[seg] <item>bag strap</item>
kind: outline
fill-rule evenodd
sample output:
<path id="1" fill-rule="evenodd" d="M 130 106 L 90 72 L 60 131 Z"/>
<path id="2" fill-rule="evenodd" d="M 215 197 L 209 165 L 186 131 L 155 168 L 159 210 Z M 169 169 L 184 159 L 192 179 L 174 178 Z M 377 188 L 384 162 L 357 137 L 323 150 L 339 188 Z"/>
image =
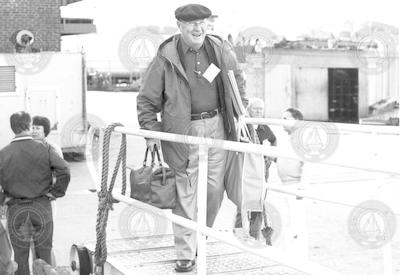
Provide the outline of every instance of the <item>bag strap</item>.
<path id="1" fill-rule="evenodd" d="M 166 169 L 167 168 L 163 167 L 163 163 L 160 156 L 159 150 L 157 146 L 158 145 L 154 145 L 154 148 L 153 153 L 155 150 L 155 154 L 156 153 L 160 168 L 161 168 L 162 174 L 162 178 L 161 185 L 166 185 Z"/>
<path id="2" fill-rule="evenodd" d="M 162 186 L 166 185 L 166 169 L 165 167 L 161 167 L 162 173 L 162 178 L 161 185 L 164 185 Z"/>
<path id="3" fill-rule="evenodd" d="M 149 151 L 149 149 L 147 146 L 145 153 L 145 157 L 143 162 L 143 166 L 144 168 L 147 164 L 147 160 Z M 155 158 L 155 152 L 153 151 L 155 151 L 154 149 L 151 153 L 151 164 L 152 168 L 154 166 Z M 156 149 L 156 144 L 155 147 Z"/>
<path id="4" fill-rule="evenodd" d="M 238 141 L 247 143 L 252 141 L 251 135 L 247 126 L 244 121 L 244 118 L 241 116 L 239 116 L 237 123 L 237 135 Z"/>
<path id="5" fill-rule="evenodd" d="M 154 149 L 153 152 L 155 152 L 159 163 L 159 166 L 162 167 L 163 163 L 160 156 L 159 150 L 157 146 L 158 145 L 154 145 Z"/>

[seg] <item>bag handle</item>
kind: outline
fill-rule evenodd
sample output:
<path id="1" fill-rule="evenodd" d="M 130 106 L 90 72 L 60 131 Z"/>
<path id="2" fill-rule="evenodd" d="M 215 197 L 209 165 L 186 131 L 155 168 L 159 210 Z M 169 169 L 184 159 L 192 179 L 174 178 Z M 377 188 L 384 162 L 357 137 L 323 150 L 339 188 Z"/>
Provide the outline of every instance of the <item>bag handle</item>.
<path id="1" fill-rule="evenodd" d="M 160 156 L 159 150 L 156 144 L 155 143 L 153 151 L 151 151 L 151 167 L 154 167 L 156 155 L 159 163 L 159 165 L 161 168 L 163 163 Z M 147 160 L 149 151 L 149 147 L 146 148 L 145 157 L 143 163 L 143 167 L 145 167 L 147 163 Z"/>
<path id="2" fill-rule="evenodd" d="M 238 121 L 237 122 L 237 137 L 238 141 L 248 143 L 252 141 L 251 135 L 247 126 L 244 121 L 242 117 L 239 117 Z"/>
<path id="3" fill-rule="evenodd" d="M 145 153 L 145 157 L 143 163 L 143 167 L 145 167 L 147 163 L 148 153 L 149 153 L 149 149 L 147 146 Z M 151 153 L 151 167 L 154 167 L 155 155 L 154 149 Z"/>
<path id="4" fill-rule="evenodd" d="M 154 146 L 153 154 L 155 150 L 155 154 L 156 153 L 160 168 L 161 166 L 162 168 L 162 164 L 164 163 L 162 163 L 160 155 L 159 150 L 156 144 Z M 154 158 L 153 161 L 154 163 Z"/>
<path id="5" fill-rule="evenodd" d="M 161 185 L 166 185 L 166 169 L 167 168 L 163 167 L 163 165 L 160 155 L 159 150 L 156 144 L 155 143 L 153 152 L 155 152 L 162 172 L 162 178 Z M 153 161 L 154 163 L 154 160 Z"/>
<path id="6" fill-rule="evenodd" d="M 162 173 L 162 178 L 161 185 L 164 185 L 162 186 L 166 185 L 166 169 L 165 167 L 161 167 Z"/>

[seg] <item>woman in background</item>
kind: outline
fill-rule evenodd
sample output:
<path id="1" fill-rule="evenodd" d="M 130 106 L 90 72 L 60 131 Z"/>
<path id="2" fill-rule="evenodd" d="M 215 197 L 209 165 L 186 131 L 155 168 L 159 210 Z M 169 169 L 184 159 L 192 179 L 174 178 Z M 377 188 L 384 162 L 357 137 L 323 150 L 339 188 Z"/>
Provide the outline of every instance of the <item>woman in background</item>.
<path id="1" fill-rule="evenodd" d="M 305 203 L 302 197 L 293 196 L 289 195 L 285 195 L 283 208 L 281 210 L 283 220 L 284 234 L 284 245 L 288 252 L 293 252 L 298 257 L 305 256 L 307 259 L 308 247 L 306 232 L 306 212 Z M 289 187 L 294 191 L 302 189 L 304 190 L 306 186 L 303 173 L 304 162 L 300 160 L 278 157 L 276 161 L 277 171 L 282 185 Z M 291 149 L 294 143 L 293 139 L 297 137 L 294 132 L 300 130 L 302 123 L 295 123 L 292 125 L 283 127 L 288 135 L 286 141 L 282 139 L 282 148 Z M 293 108 L 288 108 L 283 114 L 282 118 L 285 120 L 303 120 L 303 115 L 300 110 Z"/>

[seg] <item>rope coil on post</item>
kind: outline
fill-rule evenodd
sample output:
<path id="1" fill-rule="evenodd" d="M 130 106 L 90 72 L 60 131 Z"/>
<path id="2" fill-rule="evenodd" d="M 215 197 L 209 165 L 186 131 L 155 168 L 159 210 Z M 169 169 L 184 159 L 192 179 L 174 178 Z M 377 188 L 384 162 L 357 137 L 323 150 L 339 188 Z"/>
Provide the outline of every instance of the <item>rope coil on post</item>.
<path id="1" fill-rule="evenodd" d="M 98 199 L 99 199 L 97 216 L 96 231 L 95 265 L 95 274 L 99 275 L 103 273 L 103 266 L 107 259 L 106 230 L 109 210 L 113 210 L 113 203 L 118 202 L 112 198 L 112 193 L 117 176 L 119 168 L 122 162 L 122 195 L 125 195 L 126 189 L 126 134 L 122 134 L 120 149 L 108 190 L 107 189 L 108 174 L 109 168 L 109 151 L 111 135 L 116 126 L 124 126 L 119 123 L 113 123 L 105 128 L 102 151 L 102 166 L 101 189 L 98 193 Z"/>

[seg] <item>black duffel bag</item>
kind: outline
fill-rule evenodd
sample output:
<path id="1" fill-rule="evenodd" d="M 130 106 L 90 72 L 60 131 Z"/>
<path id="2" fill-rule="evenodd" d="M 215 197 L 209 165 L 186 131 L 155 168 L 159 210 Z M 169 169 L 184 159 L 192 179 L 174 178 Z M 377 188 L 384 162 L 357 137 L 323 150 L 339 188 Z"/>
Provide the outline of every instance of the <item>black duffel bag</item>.
<path id="1" fill-rule="evenodd" d="M 155 146 L 153 152 L 151 152 L 151 165 L 147 167 L 147 159 L 149 151 L 149 148 L 146 149 L 143 167 L 131 171 L 130 176 L 131 194 L 131 198 L 138 200 L 162 209 L 174 209 L 176 204 L 176 191 L 175 174 L 173 170 L 167 167 L 163 166 L 157 146 Z M 155 167 L 155 155 L 157 155 L 158 163 L 159 167 Z"/>

